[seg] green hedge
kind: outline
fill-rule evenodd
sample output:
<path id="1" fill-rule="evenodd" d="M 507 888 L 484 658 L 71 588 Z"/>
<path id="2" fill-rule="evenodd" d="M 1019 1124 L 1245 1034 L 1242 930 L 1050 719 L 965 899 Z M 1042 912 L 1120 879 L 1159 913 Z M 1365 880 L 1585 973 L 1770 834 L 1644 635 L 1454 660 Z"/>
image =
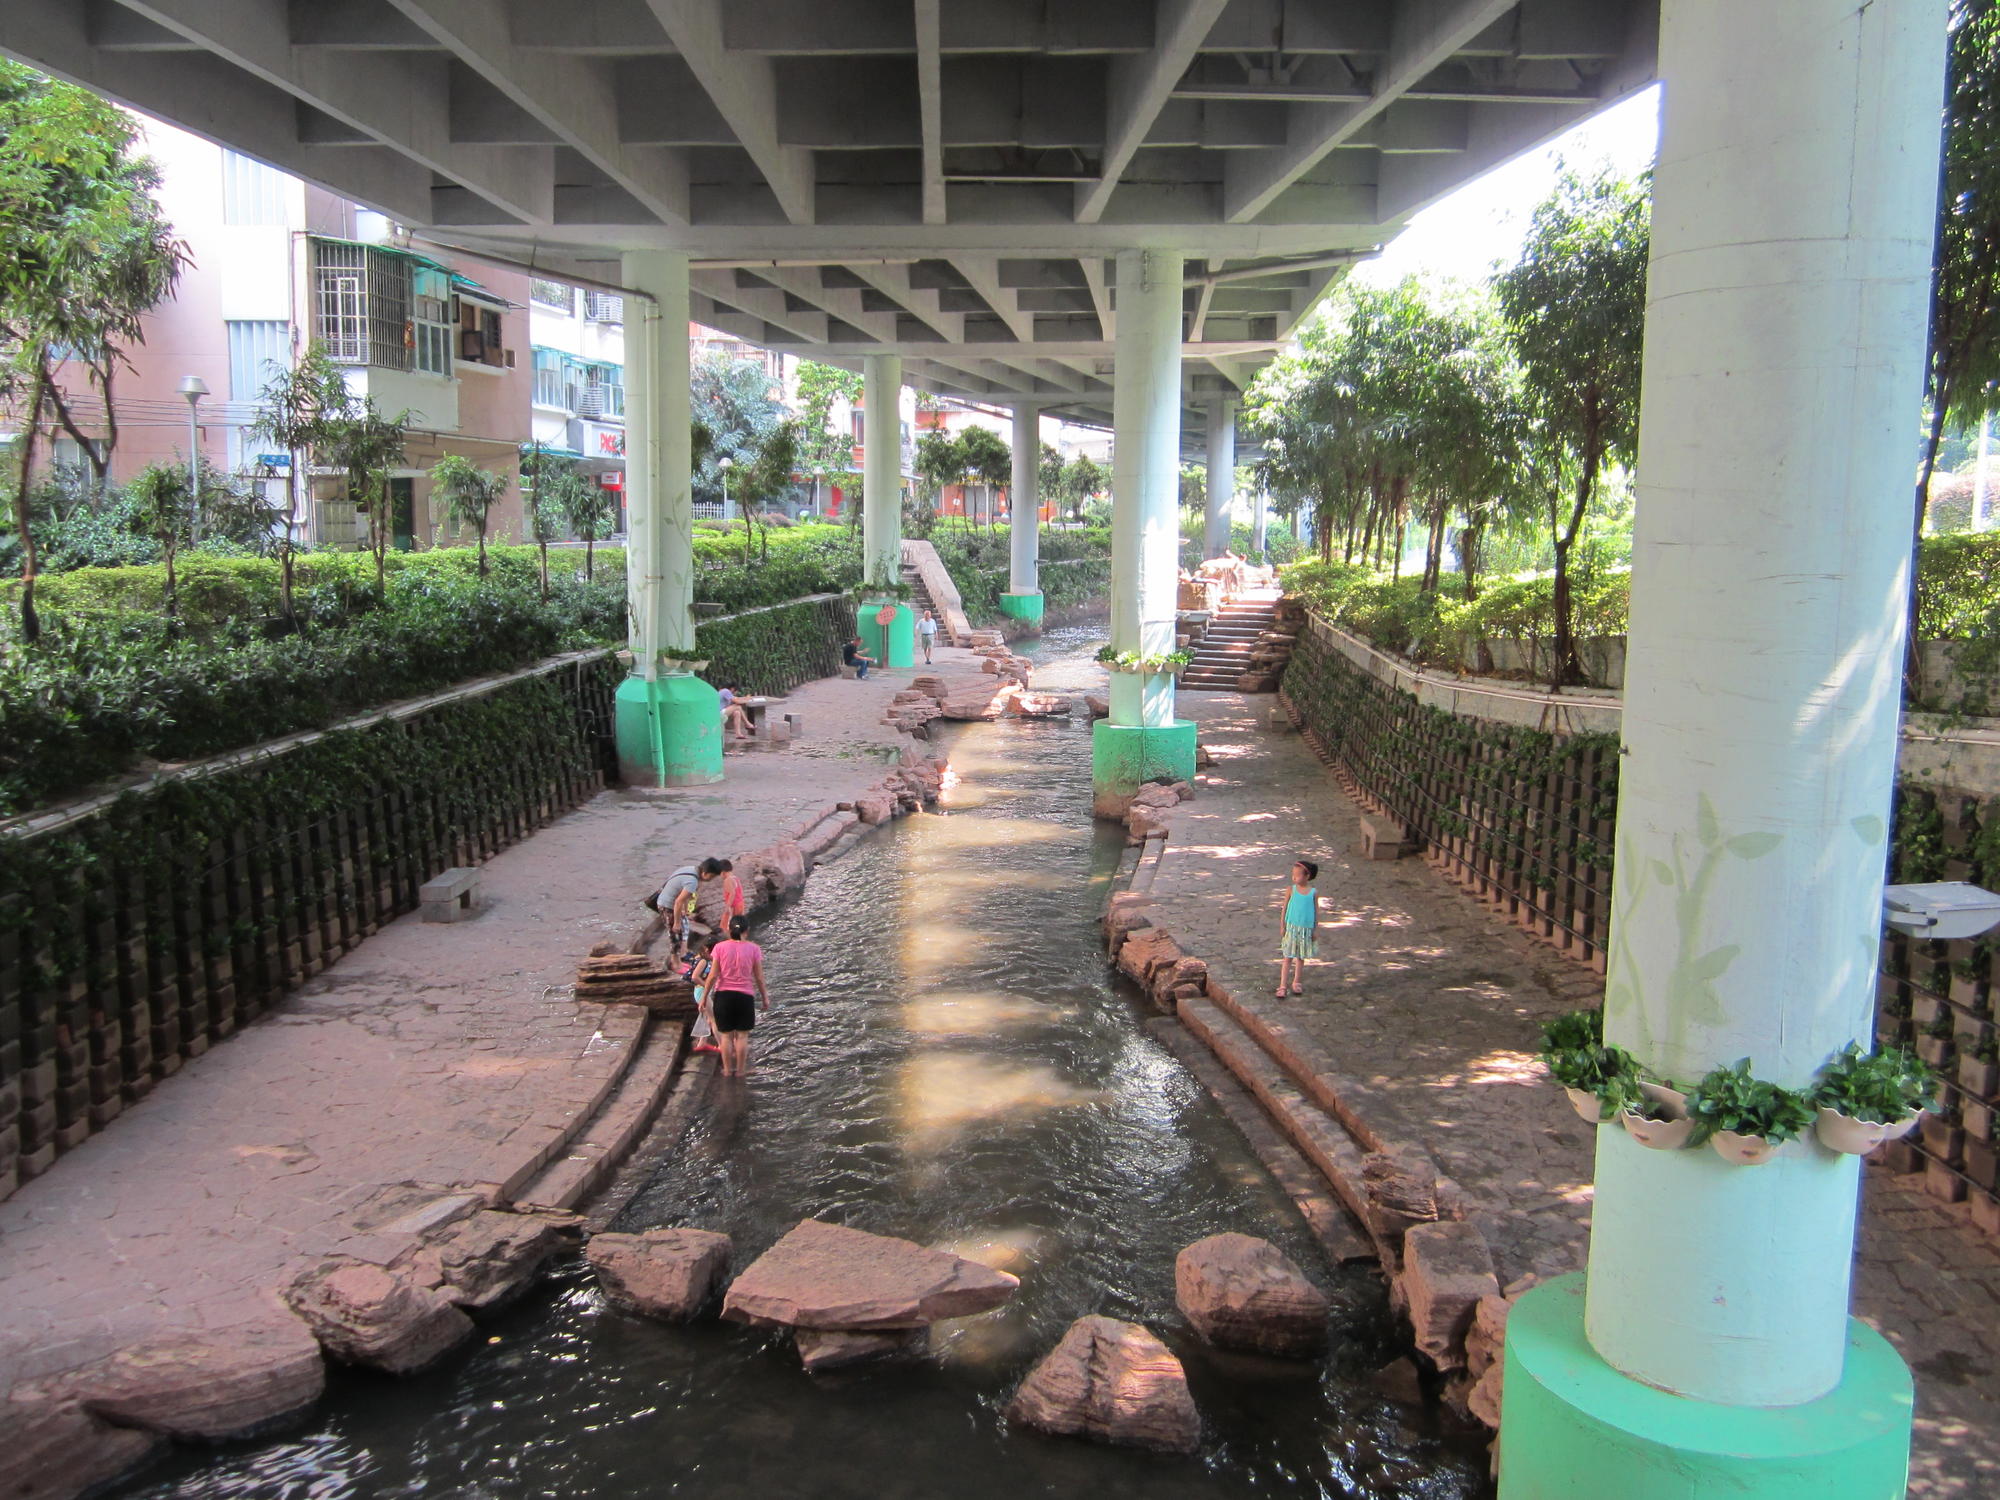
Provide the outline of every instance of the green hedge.
<path id="1" fill-rule="evenodd" d="M 434 569 L 410 569 L 392 575 L 382 607 L 350 616 L 337 626 L 269 640 L 237 626 L 205 638 L 165 640 L 156 619 L 126 615 L 95 619 L 52 616 L 41 643 L 0 652 L 0 813 L 15 813 L 131 769 L 143 758 L 175 761 L 216 754 L 301 730 L 318 728 L 377 704 L 433 691 L 467 679 L 517 668 L 565 650 L 622 641 L 626 628 L 622 585 L 565 580 L 545 604 L 534 590 Z"/>
<path id="2" fill-rule="evenodd" d="M 696 650 L 710 662 L 701 676 L 716 686 L 732 686 L 753 694 L 782 694 L 807 681 L 834 675 L 841 665 L 841 645 L 856 634 L 854 605 L 849 597 L 801 600 L 792 604 L 697 624 Z"/>
<path id="3" fill-rule="evenodd" d="M 1002 525 L 986 531 L 949 532 L 939 528 L 930 538 L 961 597 L 966 614 L 975 625 L 986 625 L 1001 618 L 998 601 L 1009 585 L 1011 545 L 1009 527 Z M 1048 607 L 1069 607 L 1106 594 L 1109 590 L 1111 533 L 1108 525 L 1069 529 L 1043 528 L 1039 539 L 1040 581 Z"/>

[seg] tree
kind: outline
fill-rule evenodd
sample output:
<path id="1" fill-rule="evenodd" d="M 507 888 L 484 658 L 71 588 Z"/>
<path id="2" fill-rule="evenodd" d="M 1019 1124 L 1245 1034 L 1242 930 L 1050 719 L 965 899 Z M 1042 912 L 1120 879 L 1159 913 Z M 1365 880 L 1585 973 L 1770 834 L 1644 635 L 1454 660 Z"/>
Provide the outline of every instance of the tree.
<path id="1" fill-rule="evenodd" d="M 698 437 L 693 465 L 693 491 L 696 500 L 720 503 L 723 493 L 721 460 L 728 457 L 732 466 L 728 491 L 733 498 L 740 492 L 738 471 L 755 464 L 762 442 L 788 416 L 778 397 L 778 391 L 761 362 L 714 353 L 697 361 L 690 372 L 694 423 L 708 434 L 705 445 Z"/>
<path id="2" fill-rule="evenodd" d="M 1040 450 L 1038 470 L 1038 493 L 1041 504 L 1050 507 L 1052 514 L 1060 512 L 1066 492 L 1066 484 L 1064 462 L 1059 450 L 1044 442 Z"/>
<path id="3" fill-rule="evenodd" d="M 1916 577 L 1916 550 L 1921 544 L 1933 479 L 1948 426 L 1973 427 L 2000 406 L 2000 5 L 1994 0 L 1952 0 L 1947 91 L 1925 392 L 1929 419 L 1915 488 L 1911 577 Z M 1920 644 L 1916 627 L 1918 591 L 1910 589 L 1905 696 L 1920 689 Z"/>
<path id="4" fill-rule="evenodd" d="M 249 430 L 252 438 L 280 448 L 288 455 L 282 530 L 279 540 L 281 613 L 288 619 L 294 618 L 293 593 L 301 468 L 309 474 L 337 423 L 351 413 L 353 397 L 339 368 L 331 362 L 322 346 L 314 342 L 295 366 L 277 371 L 259 395 L 259 414 Z"/>
<path id="5" fill-rule="evenodd" d="M 1084 503 L 1102 490 L 1108 479 L 1108 472 L 1085 454 L 1080 453 L 1064 467 L 1062 493 L 1070 501 L 1072 518 L 1081 520 Z"/>
<path id="6" fill-rule="evenodd" d="M 594 544 L 611 534 L 616 517 L 616 494 L 591 481 L 572 468 L 555 476 L 551 483 L 551 502 L 559 509 L 572 533 L 586 542 L 586 580 L 594 580 Z"/>
<path id="7" fill-rule="evenodd" d="M 1496 279 L 1496 293 L 1510 342 L 1522 367 L 1533 426 L 1525 446 L 1543 496 L 1554 555 L 1554 686 L 1585 680 L 1574 636 L 1569 557 L 1605 464 L 1631 462 L 1636 450 L 1649 228 L 1649 183 L 1600 172 L 1587 178 L 1566 170 L 1534 215 L 1520 261 Z"/>
<path id="8" fill-rule="evenodd" d="M 449 519 L 455 527 L 470 527 L 476 531 L 479 552 L 478 575 L 483 578 L 488 575 L 486 541 L 491 509 L 504 494 L 509 480 L 505 475 L 480 468 L 461 455 L 447 454 L 432 467 L 431 474 L 435 489 L 445 500 Z"/>
<path id="9" fill-rule="evenodd" d="M 1010 445 L 989 429 L 971 425 L 962 434 L 959 443 L 965 476 L 985 486 L 987 491 L 986 519 L 990 531 L 994 518 L 993 496 L 1012 482 L 1012 454 Z"/>
<path id="10" fill-rule="evenodd" d="M 745 549 L 746 567 L 750 561 L 753 536 L 761 529 L 762 553 L 768 558 L 768 525 L 757 520 L 759 507 L 766 508 L 793 484 L 803 437 L 799 423 L 787 418 L 764 433 L 751 462 L 736 469 L 735 481 L 746 526 Z"/>
<path id="11" fill-rule="evenodd" d="M 530 537 L 537 544 L 539 556 L 540 597 L 546 603 L 549 596 L 548 548 L 551 543 L 562 539 L 566 528 L 566 514 L 558 501 L 541 491 L 524 496 L 525 519 Z"/>
<path id="12" fill-rule="evenodd" d="M 21 424 L 16 454 L 15 517 L 21 551 L 20 607 L 24 639 L 40 638 L 33 592 L 38 562 L 32 525 L 30 476 L 43 408 L 54 400 L 62 422 L 80 437 L 52 377 L 63 360 L 80 361 L 108 407 L 111 375 L 127 347 L 143 340 L 142 315 L 171 294 L 188 256 L 152 198 L 159 178 L 150 161 L 130 154 L 136 133 L 127 115 L 93 94 L 0 60 L 0 352 L 0 400 L 16 401 Z"/>
<path id="13" fill-rule="evenodd" d="M 170 629 L 178 624 L 176 561 L 178 553 L 192 539 L 194 520 L 194 499 L 185 465 L 150 464 L 125 487 L 131 507 L 132 530 L 160 545 L 165 572 L 164 606 Z"/>
<path id="14" fill-rule="evenodd" d="M 404 464 L 407 432 L 412 419 L 407 409 L 391 417 L 381 412 L 371 397 L 364 397 L 359 404 L 323 415 L 324 429 L 316 446 L 323 459 L 343 473 L 350 501 L 370 518 L 370 549 L 374 558 L 378 591 L 386 588 L 386 557 L 393 528 L 391 470 Z"/>
<path id="15" fill-rule="evenodd" d="M 851 434 L 833 429 L 830 418 L 835 401 L 859 402 L 863 393 L 863 378 L 854 372 L 803 359 L 796 370 L 800 410 L 798 419 L 801 430 L 799 444 L 801 464 L 818 472 L 850 469 L 853 444 Z"/>
<path id="16" fill-rule="evenodd" d="M 949 484 L 962 482 L 967 469 L 964 448 L 942 429 L 933 429 L 916 443 L 912 468 L 916 479 L 920 526 L 928 526 L 937 514 L 942 489 Z"/>

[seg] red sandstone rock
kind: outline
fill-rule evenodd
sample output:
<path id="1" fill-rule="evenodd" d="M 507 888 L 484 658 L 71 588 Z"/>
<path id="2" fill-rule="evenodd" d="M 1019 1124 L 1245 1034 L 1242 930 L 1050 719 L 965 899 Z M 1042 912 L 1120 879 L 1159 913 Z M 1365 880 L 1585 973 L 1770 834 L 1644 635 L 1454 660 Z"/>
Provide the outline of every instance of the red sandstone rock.
<path id="1" fill-rule="evenodd" d="M 329 1355 L 346 1362 L 402 1375 L 427 1367 L 473 1334 L 474 1325 L 443 1291 L 416 1285 L 411 1279 L 359 1261 L 326 1261 L 302 1274 L 288 1290 L 285 1297 Z"/>
<path id="2" fill-rule="evenodd" d="M 820 1374 L 867 1364 L 885 1363 L 915 1358 L 928 1347 L 927 1331 L 921 1328 L 872 1332 L 864 1331 L 799 1329 L 794 1336 L 804 1369 L 809 1373 Z"/>
<path id="3" fill-rule="evenodd" d="M 1176 1302 L 1201 1336 L 1221 1347 L 1295 1357 L 1313 1356 L 1326 1347 L 1327 1299 L 1281 1251 L 1264 1239 L 1228 1232 L 1203 1239 L 1181 1250 L 1175 1264 Z"/>
<path id="4" fill-rule="evenodd" d="M 1005 1410 L 1009 1420 L 1040 1431 L 1165 1452 L 1194 1453 L 1200 1445 L 1200 1420 L 1179 1361 L 1150 1331 L 1138 1325 L 1093 1314 L 1073 1323 L 1057 1346 L 1029 1373 Z"/>
<path id="5" fill-rule="evenodd" d="M 733 1246 L 727 1234 L 688 1228 L 664 1228 L 634 1234 L 600 1233 L 590 1240 L 585 1250 L 606 1296 L 613 1305 L 653 1317 L 681 1321 L 694 1318 L 709 1301 L 727 1269 Z"/>
<path id="6" fill-rule="evenodd" d="M 1131 840 L 1141 840 L 1156 835 L 1164 835 L 1170 830 L 1166 820 L 1158 816 L 1155 809 L 1135 805 L 1127 815 L 1126 822 Z"/>
<path id="7" fill-rule="evenodd" d="M 1131 933 L 1118 950 L 1117 967 L 1129 977 L 1149 989 L 1154 970 L 1162 964 L 1169 966 L 1183 956 L 1173 938 L 1162 929 L 1150 927 Z"/>
<path id="8" fill-rule="evenodd" d="M 1102 696 L 1086 694 L 1084 698 L 1084 702 L 1089 711 L 1094 717 L 1101 718 L 1108 717 L 1109 711 L 1108 700 Z"/>
<path id="9" fill-rule="evenodd" d="M 1412 1150 L 1392 1150 L 1369 1154 L 1363 1161 L 1363 1179 L 1368 1198 L 1375 1232 L 1392 1246 L 1399 1244 L 1406 1229 L 1412 1224 L 1433 1221 L 1439 1217 L 1436 1172 L 1427 1158 Z"/>
<path id="10" fill-rule="evenodd" d="M 1131 807 L 1162 810 L 1168 810 L 1177 806 L 1182 799 L 1172 787 L 1155 783 L 1147 783 L 1136 790 L 1131 799 Z"/>
<path id="11" fill-rule="evenodd" d="M 1465 1339 L 1480 1300 L 1499 1292 L 1491 1255 L 1485 1239 L 1473 1225 L 1462 1223 L 1432 1223 L 1412 1225 L 1404 1237 L 1401 1285 L 1418 1348 L 1441 1369 L 1459 1369 L 1466 1365 Z"/>
<path id="12" fill-rule="evenodd" d="M 1503 1364 L 1496 1361 L 1474 1382 L 1466 1399 L 1466 1407 L 1469 1414 L 1488 1428 L 1498 1430 L 1501 1421 L 1503 1381 Z"/>
<path id="13" fill-rule="evenodd" d="M 735 1279 L 726 1297 L 722 1316 L 736 1321 L 807 1329 L 878 1330 L 919 1327 L 941 1319 L 966 1316 L 998 1307 L 1010 1299 L 1019 1284 L 1015 1276 L 902 1239 L 872 1234 L 806 1218 Z"/>
<path id="14" fill-rule="evenodd" d="M 456 1224 L 418 1252 L 413 1262 L 419 1281 L 441 1288 L 458 1307 L 479 1311 L 502 1306 L 518 1297 L 538 1279 L 547 1261 L 573 1242 L 571 1231 L 580 1221 L 570 1215 L 483 1210 Z"/>
<path id="15" fill-rule="evenodd" d="M 152 1432 L 115 1426 L 87 1412 L 76 1402 L 48 1397 L 0 1400 L 0 1495 L 12 1500 L 63 1500 L 92 1491 L 136 1469 L 152 1456 L 163 1440 Z"/>
<path id="16" fill-rule="evenodd" d="M 893 799 L 878 791 L 871 791 L 857 799 L 855 809 L 862 823 L 870 825 L 879 825 L 890 821 L 894 815 Z"/>
<path id="17" fill-rule="evenodd" d="M 279 1313 L 273 1320 L 209 1333 L 165 1337 L 125 1348 L 95 1364 L 45 1382 L 41 1395 L 78 1401 L 84 1409 L 113 1423 L 183 1440 L 214 1441 L 252 1436 L 278 1427 L 308 1410 L 324 1389 L 324 1361 L 312 1333 L 297 1319 Z"/>
<path id="18" fill-rule="evenodd" d="M 1505 1295 L 1482 1297 L 1476 1308 L 1465 1342 L 1467 1371 L 1475 1380 L 1483 1376 L 1489 1368 L 1500 1362 L 1504 1344 L 1506 1326 L 1512 1303 Z"/>

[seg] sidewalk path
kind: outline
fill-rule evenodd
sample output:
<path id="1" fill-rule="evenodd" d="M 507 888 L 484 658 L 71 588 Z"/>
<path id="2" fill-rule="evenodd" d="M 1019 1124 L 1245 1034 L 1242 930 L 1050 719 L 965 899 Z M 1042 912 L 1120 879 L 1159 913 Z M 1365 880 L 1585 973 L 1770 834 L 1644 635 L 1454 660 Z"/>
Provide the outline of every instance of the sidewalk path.
<path id="1" fill-rule="evenodd" d="M 1151 889 L 1160 922 L 1231 990 L 1268 995 L 1275 986 L 1280 903 L 1291 863 L 1301 855 L 1319 862 L 1323 920 L 1304 998 L 1285 1002 L 1343 1069 L 1383 1097 L 1465 1192 L 1497 1258 L 1502 1283 L 1582 1269 L 1587 1249 L 1593 1140 L 1534 1059 L 1542 1019 L 1602 999 L 1596 975 L 1492 916 L 1419 859 L 1372 863 L 1358 858 L 1357 810 L 1299 735 L 1265 727 L 1276 697 L 1202 692 L 1178 700 L 1215 758 L 1193 801 L 1176 810 L 1167 854 Z M 2000 1495 L 2000 1248 L 1962 1214 L 1922 1194 L 1915 1181 L 1870 1169 L 1856 1279 L 1856 1311 L 1895 1341 L 1918 1375 L 1918 1425 L 1911 1494 L 1927 1498 Z"/>
<path id="2" fill-rule="evenodd" d="M 476 920 L 439 926 L 408 915 L 382 930 L 253 1025 L 169 1078 L 119 1119 L 0 1205 L 0 1394 L 20 1381 L 70 1369 L 155 1334 L 296 1325 L 274 1296 L 295 1260 L 338 1252 L 385 1264 L 416 1237 L 396 1230 L 396 1185 L 517 1187 L 618 1075 L 641 1032 L 636 1009 L 576 1004 L 564 990 L 591 944 L 637 926 L 641 896 L 680 862 L 767 846 L 807 813 L 853 797 L 882 776 L 907 740 L 878 720 L 909 672 L 887 672 L 864 682 L 827 679 L 796 690 L 784 707 L 805 717 L 805 738 L 784 750 L 728 756 L 722 785 L 663 792 L 608 791 L 483 866 L 485 910 Z"/>

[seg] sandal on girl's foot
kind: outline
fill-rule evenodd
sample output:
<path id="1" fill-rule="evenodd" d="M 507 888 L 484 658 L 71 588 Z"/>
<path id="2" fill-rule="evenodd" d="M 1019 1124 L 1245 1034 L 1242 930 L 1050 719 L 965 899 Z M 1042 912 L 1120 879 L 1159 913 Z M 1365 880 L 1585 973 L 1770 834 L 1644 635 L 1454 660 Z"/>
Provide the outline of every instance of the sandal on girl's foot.
<path id="1" fill-rule="evenodd" d="M 1282 985 L 1274 991 L 1274 998 L 1284 998 L 1287 992 Z"/>
<path id="2" fill-rule="evenodd" d="M 705 1042 L 701 1042 L 694 1045 L 692 1052 L 696 1054 L 704 1054 L 720 1055 L 721 1050 L 718 1046 Z"/>
<path id="3" fill-rule="evenodd" d="M 1303 996 L 1303 991 L 1302 986 L 1294 985 L 1289 992 L 1293 996 Z"/>

